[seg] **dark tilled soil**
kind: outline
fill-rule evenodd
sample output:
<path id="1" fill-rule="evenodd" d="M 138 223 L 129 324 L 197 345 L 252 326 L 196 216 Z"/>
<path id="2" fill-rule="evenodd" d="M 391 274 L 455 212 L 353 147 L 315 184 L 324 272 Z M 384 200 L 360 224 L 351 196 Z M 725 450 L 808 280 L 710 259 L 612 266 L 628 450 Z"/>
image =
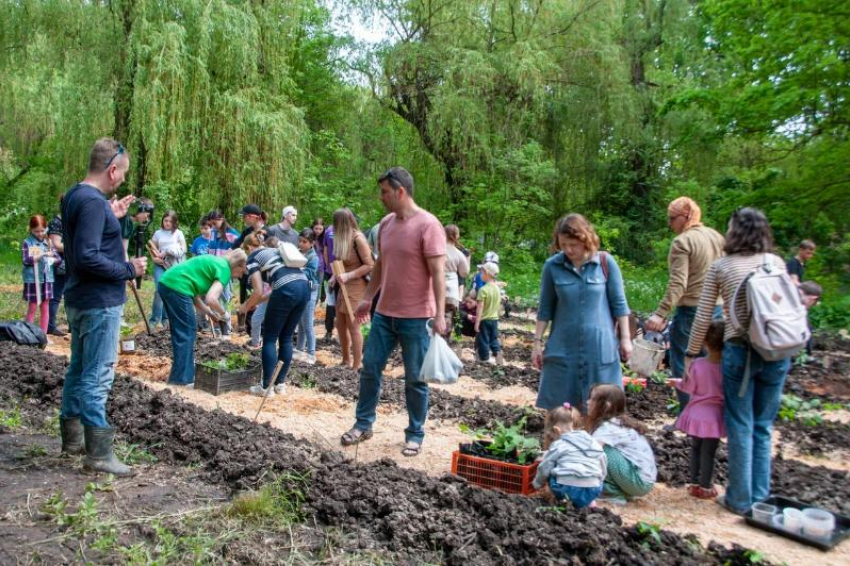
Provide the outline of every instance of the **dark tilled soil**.
<path id="1" fill-rule="evenodd" d="M 846 515 L 850 512 L 850 473 L 826 468 L 822 466 L 811 466 L 792 460 L 785 460 L 780 456 L 774 459 L 772 469 L 772 494 L 781 495 L 804 502 L 813 503 Z M 658 481 L 674 486 L 683 485 L 688 482 L 690 439 L 681 433 L 665 432 L 651 432 L 648 436 L 656 457 L 658 472 Z M 728 463 L 725 443 L 721 443 L 716 455 L 715 483 L 722 485 L 726 483 Z"/>
<path id="2" fill-rule="evenodd" d="M 221 359 L 233 353 L 247 353 L 256 363 L 260 363 L 260 350 L 251 350 L 242 345 L 213 338 L 208 335 L 199 334 L 196 338 L 195 345 L 195 357 L 197 362 L 213 361 Z M 135 336 L 137 352 L 148 355 L 171 358 L 173 354 L 172 350 L 170 333 L 162 331 L 152 335 L 140 334 Z"/>
<path id="3" fill-rule="evenodd" d="M 826 401 L 839 402 L 845 403 L 850 401 L 850 356 L 833 354 L 815 350 L 815 360 L 808 362 L 804 365 L 792 365 L 787 377 L 784 391 L 798 396 L 804 399 L 820 398 Z"/>
<path id="4" fill-rule="evenodd" d="M 117 377 L 108 412 L 113 423 L 130 442 L 142 443 L 166 463 L 196 462 L 205 479 L 236 489 L 259 486 L 271 473 L 290 472 L 307 478 L 305 510 L 309 520 L 328 526 L 341 526 L 359 535 L 342 543 L 351 547 L 387 549 L 413 560 L 424 551 L 441 550 L 446 564 L 516 564 L 523 563 L 648 564 L 745 563 L 742 549 L 706 551 L 690 538 L 663 531 L 660 542 L 649 540 L 632 528 L 623 528 L 620 519 L 606 510 L 573 510 L 568 506 L 561 512 L 545 509 L 541 500 L 500 494 L 471 487 L 450 475 L 437 480 L 387 461 L 364 465 L 351 464 L 339 453 L 325 451 L 268 426 L 253 425 L 249 420 L 218 411 L 208 412 L 179 400 L 166 391 L 155 393 L 132 379 Z M 52 411 L 59 402 L 65 360 L 37 350 L 1 343 L 0 367 L 11 368 L 0 376 L 0 396 L 31 399 L 26 408 L 42 414 Z"/>
<path id="5" fill-rule="evenodd" d="M 511 425 L 527 415 L 526 430 L 532 434 L 541 434 L 543 427 L 543 418 L 538 412 L 493 401 L 487 401 L 476 398 L 472 399 L 451 394 L 433 387 L 430 391 L 429 418 L 451 420 L 458 420 L 474 428 L 492 428 L 498 421 Z M 337 395 L 349 400 L 356 401 L 359 395 L 359 374 L 350 369 L 337 367 L 324 368 L 300 366 L 291 368 L 287 380 L 294 386 L 304 388 L 314 388 L 324 393 Z M 384 376 L 380 402 L 402 408 L 406 406 L 404 379 Z"/>
<path id="6" fill-rule="evenodd" d="M 845 458 L 850 452 L 850 424 L 829 421 L 825 421 L 815 426 L 806 425 L 801 420 L 787 421 L 776 420 L 776 427 L 781 433 L 783 442 L 792 442 L 801 453 L 812 455 L 822 455 L 833 454 L 837 451 L 845 452 Z"/>
<path id="7" fill-rule="evenodd" d="M 523 386 L 535 391 L 539 388 L 540 372 L 529 365 L 521 368 L 511 365 L 498 366 L 481 363 L 469 363 L 464 365 L 463 375 L 487 383 L 490 387 L 497 388 L 513 386 Z"/>

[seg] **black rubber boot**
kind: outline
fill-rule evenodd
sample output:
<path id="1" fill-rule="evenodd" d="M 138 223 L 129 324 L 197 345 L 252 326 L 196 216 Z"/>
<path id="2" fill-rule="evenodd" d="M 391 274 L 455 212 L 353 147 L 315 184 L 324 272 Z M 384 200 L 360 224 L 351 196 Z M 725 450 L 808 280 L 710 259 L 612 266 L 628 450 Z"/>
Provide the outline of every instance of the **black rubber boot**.
<path id="1" fill-rule="evenodd" d="M 113 447 L 114 427 L 84 427 L 86 458 L 84 464 L 84 470 L 88 472 L 110 473 L 116 476 L 128 476 L 133 475 L 132 469 L 119 461 L 113 453 Z"/>
<path id="2" fill-rule="evenodd" d="M 60 418 L 60 431 L 62 444 L 61 453 L 68 455 L 79 455 L 85 453 L 84 442 L 84 432 L 82 423 L 80 417 L 64 418 Z"/>

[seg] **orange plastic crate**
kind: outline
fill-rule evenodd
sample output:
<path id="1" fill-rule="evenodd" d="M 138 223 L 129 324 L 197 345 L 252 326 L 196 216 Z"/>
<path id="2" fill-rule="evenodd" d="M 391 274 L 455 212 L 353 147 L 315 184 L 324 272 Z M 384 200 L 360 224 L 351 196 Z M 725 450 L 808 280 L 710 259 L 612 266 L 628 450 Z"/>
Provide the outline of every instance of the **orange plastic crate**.
<path id="1" fill-rule="evenodd" d="M 537 471 L 538 461 L 528 465 L 520 465 L 473 456 L 454 451 L 452 459 L 452 473 L 478 486 L 501 491 L 507 493 L 529 495 L 536 491 L 531 485 Z"/>

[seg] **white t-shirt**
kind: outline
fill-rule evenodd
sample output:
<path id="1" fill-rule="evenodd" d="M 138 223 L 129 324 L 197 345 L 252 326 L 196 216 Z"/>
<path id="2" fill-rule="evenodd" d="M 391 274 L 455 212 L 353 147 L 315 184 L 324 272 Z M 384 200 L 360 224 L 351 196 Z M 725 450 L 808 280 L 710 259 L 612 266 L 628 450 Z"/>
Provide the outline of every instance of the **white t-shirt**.
<path id="1" fill-rule="evenodd" d="M 181 230 L 176 230 L 173 232 L 159 228 L 154 234 L 152 238 L 153 242 L 160 251 L 166 255 L 169 260 L 167 263 L 171 264 L 180 263 L 186 254 L 187 248 L 184 236 Z"/>

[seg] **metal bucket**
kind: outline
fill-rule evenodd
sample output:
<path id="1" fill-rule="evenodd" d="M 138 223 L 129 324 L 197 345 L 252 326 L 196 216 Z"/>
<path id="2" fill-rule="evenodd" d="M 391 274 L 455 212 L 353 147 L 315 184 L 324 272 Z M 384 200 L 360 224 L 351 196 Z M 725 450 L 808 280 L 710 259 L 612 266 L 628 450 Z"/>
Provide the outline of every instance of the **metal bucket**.
<path id="1" fill-rule="evenodd" d="M 662 346 L 638 336 L 633 343 L 634 349 L 631 357 L 628 362 L 628 365 L 631 370 L 643 376 L 651 376 L 658 368 L 665 355 L 665 348 Z"/>

